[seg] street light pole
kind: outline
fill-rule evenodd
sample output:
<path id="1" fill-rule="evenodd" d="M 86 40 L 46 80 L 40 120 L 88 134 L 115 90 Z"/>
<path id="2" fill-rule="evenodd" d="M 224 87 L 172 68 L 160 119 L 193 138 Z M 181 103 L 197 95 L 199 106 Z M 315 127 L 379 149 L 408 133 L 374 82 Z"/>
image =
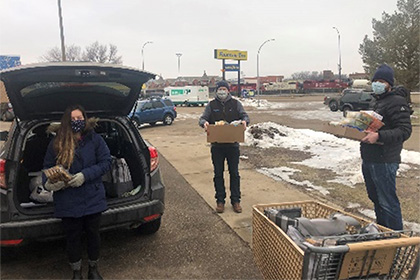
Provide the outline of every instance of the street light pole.
<path id="1" fill-rule="evenodd" d="M 260 105 L 260 89 L 259 72 L 259 57 L 260 51 L 264 44 L 265 44 L 270 41 L 274 41 L 276 39 L 269 39 L 265 41 L 260 45 L 260 46 L 257 53 L 257 88 L 258 104 L 258 108 Z"/>
<path id="2" fill-rule="evenodd" d="M 143 44 L 141 52 L 142 56 L 142 69 L 144 72 L 144 47 L 148 44 L 153 43 L 152 41 L 148 41 Z"/>
<path id="3" fill-rule="evenodd" d="M 182 55 L 182 53 L 176 53 L 176 55 L 178 58 L 178 76 L 180 76 L 180 59 Z"/>
<path id="4" fill-rule="evenodd" d="M 62 61 L 66 61 L 65 48 L 64 37 L 63 22 L 62 11 L 61 4 L 61 0 L 58 0 L 58 5 L 59 19 L 60 33 L 61 45 L 62 57 Z"/>
<path id="5" fill-rule="evenodd" d="M 336 27 L 332 27 L 337 31 L 338 37 L 338 42 L 339 58 L 338 68 L 339 72 L 339 79 L 341 82 L 341 68 L 342 70 L 341 63 L 341 55 L 340 40 L 340 35 L 339 31 Z"/>

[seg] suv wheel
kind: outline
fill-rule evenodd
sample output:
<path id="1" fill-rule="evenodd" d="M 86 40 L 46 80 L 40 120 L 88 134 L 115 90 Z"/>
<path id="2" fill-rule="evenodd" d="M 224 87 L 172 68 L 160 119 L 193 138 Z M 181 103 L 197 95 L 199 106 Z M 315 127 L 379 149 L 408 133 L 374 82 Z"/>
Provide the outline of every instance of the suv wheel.
<path id="1" fill-rule="evenodd" d="M 352 110 L 351 109 L 349 106 L 345 106 L 345 108 L 344 106 L 342 110 L 343 112 L 343 116 L 346 117 L 347 116 L 347 112 Z"/>
<path id="2" fill-rule="evenodd" d="M 147 235 L 156 233 L 159 229 L 161 224 L 161 217 L 159 217 L 159 218 L 150 222 L 143 224 L 136 229 L 138 233 Z"/>
<path id="3" fill-rule="evenodd" d="M 332 100 L 329 104 L 329 106 L 330 110 L 334 112 L 338 110 L 338 102 L 336 100 Z"/>
<path id="4" fill-rule="evenodd" d="M 173 121 L 173 117 L 170 115 L 168 114 L 164 116 L 163 123 L 166 125 L 171 125 Z"/>

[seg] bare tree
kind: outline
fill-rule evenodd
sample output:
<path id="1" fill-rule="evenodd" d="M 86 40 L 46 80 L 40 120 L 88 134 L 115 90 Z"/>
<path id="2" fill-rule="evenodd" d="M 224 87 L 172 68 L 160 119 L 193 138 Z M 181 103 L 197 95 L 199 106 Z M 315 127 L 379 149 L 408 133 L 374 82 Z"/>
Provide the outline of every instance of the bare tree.
<path id="1" fill-rule="evenodd" d="M 61 61 L 62 59 L 61 54 L 61 50 L 57 47 L 53 47 L 55 48 L 50 49 L 47 53 L 40 57 L 40 60 L 44 62 L 54 62 Z"/>
<path id="2" fill-rule="evenodd" d="M 66 50 L 66 60 L 69 61 L 80 61 L 82 56 L 81 49 L 81 47 L 73 45 L 69 45 L 71 46 L 65 48 Z"/>
<path id="3" fill-rule="evenodd" d="M 110 47 L 109 54 L 109 59 L 110 63 L 118 64 L 122 64 L 122 56 L 118 56 L 117 53 L 118 51 L 116 46 L 112 44 L 110 44 L 109 47 Z"/>
<path id="4" fill-rule="evenodd" d="M 81 47 L 74 45 L 66 46 L 66 57 L 67 61 L 86 61 L 102 63 L 122 64 L 122 56 L 118 56 L 118 50 L 116 46 L 112 44 L 109 44 L 109 49 L 107 45 L 98 44 L 100 42 L 95 42 L 88 46 L 87 46 L 84 52 L 82 52 Z M 62 60 L 61 51 L 58 47 L 54 47 L 39 59 L 45 62 L 57 62 Z"/>
<path id="5" fill-rule="evenodd" d="M 82 60 L 81 49 L 79 46 L 73 45 L 69 45 L 71 46 L 66 46 L 66 57 L 67 61 L 80 61 Z M 45 55 L 41 56 L 40 60 L 46 62 L 57 62 L 62 60 L 61 49 L 57 47 L 53 47 L 55 48 L 50 49 Z"/>
<path id="6" fill-rule="evenodd" d="M 307 71 L 300 71 L 302 72 L 298 72 L 294 73 L 291 75 L 292 79 L 297 80 L 321 80 L 323 77 L 322 72 L 312 71 L 313 72 Z"/>
<path id="7" fill-rule="evenodd" d="M 104 63 L 121 64 L 122 62 L 122 57 L 117 55 L 118 50 L 116 46 L 112 44 L 109 45 L 109 52 L 108 50 L 108 46 L 99 44 L 98 42 L 94 42 L 94 43 L 87 47 L 86 48 L 83 58 L 86 61 L 91 61 L 100 63 Z"/>

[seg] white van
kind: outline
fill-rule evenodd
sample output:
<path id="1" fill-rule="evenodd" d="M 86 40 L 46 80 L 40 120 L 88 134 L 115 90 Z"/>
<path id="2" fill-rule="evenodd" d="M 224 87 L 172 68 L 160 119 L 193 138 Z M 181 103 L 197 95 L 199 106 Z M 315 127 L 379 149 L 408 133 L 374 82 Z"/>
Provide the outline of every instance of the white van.
<path id="1" fill-rule="evenodd" d="M 169 97 L 175 105 L 196 106 L 201 106 L 207 104 L 209 101 L 209 88 L 206 86 L 185 86 L 183 87 L 168 87 L 164 89 L 165 93 L 165 96 Z"/>

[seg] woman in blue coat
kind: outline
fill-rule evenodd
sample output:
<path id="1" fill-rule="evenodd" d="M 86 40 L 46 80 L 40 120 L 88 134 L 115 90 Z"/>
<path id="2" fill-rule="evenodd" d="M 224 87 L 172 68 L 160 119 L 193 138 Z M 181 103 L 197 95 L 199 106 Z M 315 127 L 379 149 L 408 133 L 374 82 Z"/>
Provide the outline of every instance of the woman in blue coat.
<path id="1" fill-rule="evenodd" d="M 50 143 L 44 161 L 44 170 L 61 164 L 73 177 L 67 182 L 62 181 L 52 182 L 44 176 L 45 189 L 53 191 L 55 216 L 61 218 L 67 241 L 67 250 L 70 263 L 73 270 L 73 279 L 81 279 L 82 233 L 86 232 L 88 247 L 89 266 L 88 279 L 102 279 L 97 269 L 97 262 L 99 258 L 100 242 L 99 230 L 100 226 L 101 213 L 107 209 L 107 205 L 102 177 L 111 167 L 111 159 L 110 152 L 105 142 L 100 135 L 96 134 L 93 129 L 96 124 L 97 119 L 87 119 L 85 109 L 79 105 L 74 105 L 67 108 L 63 115 L 55 137 Z"/>

